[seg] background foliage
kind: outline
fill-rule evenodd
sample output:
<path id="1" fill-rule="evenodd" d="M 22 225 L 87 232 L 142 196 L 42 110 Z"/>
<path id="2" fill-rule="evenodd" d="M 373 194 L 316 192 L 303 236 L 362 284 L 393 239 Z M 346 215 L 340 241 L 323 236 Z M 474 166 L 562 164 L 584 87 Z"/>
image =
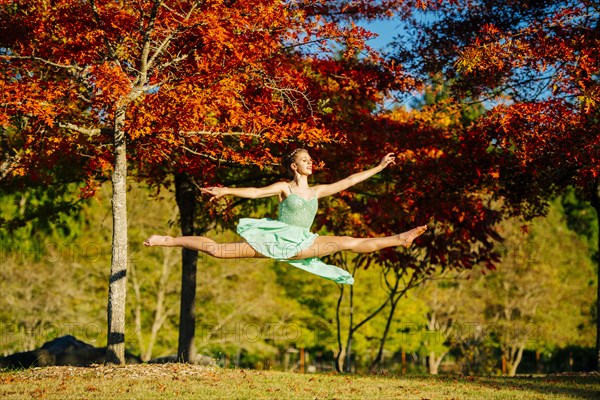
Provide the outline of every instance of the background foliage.
<path id="1" fill-rule="evenodd" d="M 503 242 L 498 249 L 505 255 L 497 270 L 483 274 L 483 269 L 452 275 L 444 275 L 413 290 L 400 302 L 385 350 L 382 368 L 401 372 L 401 352 L 408 355 L 404 368 L 410 371 L 425 371 L 431 352 L 447 351 L 440 369 L 476 373 L 499 371 L 501 367 L 502 332 L 525 332 L 524 349 L 542 353 L 543 359 L 539 368 L 548 368 L 552 355 L 569 346 L 589 347 L 593 345 L 594 270 L 588 254 L 591 250 L 584 230 L 576 232 L 569 228 L 563 199 L 556 199 L 549 216 L 527 224 L 516 221 L 502 225 Z M 309 365 L 332 371 L 338 346 L 335 311 L 340 289 L 336 284 L 269 260 L 217 260 L 202 257 L 199 262 L 198 311 L 196 346 L 199 352 L 213 357 L 222 365 L 264 368 L 298 368 L 299 348 L 306 349 Z M 100 347 L 106 344 L 105 313 L 106 286 L 104 278 L 110 255 L 110 188 L 106 185 L 74 215 L 64 215 L 42 227 L 35 220 L 12 233 L 2 229 L 2 307 L 0 313 L 2 354 L 32 349 L 55 337 L 71 334 L 84 341 Z M 170 191 L 156 192 L 131 183 L 129 203 L 131 254 L 126 340 L 129 349 L 146 360 L 173 354 L 176 350 L 179 306 L 180 251 L 176 249 L 143 248 L 140 243 L 152 232 L 177 233 L 177 213 Z M 372 311 L 386 296 L 379 268 L 373 266 L 356 274 L 354 316 L 359 319 Z M 368 369 L 375 356 L 386 319 L 383 312 L 356 333 L 353 344 L 353 364 L 358 371 Z M 33 191 L 19 195 L 3 195 L 2 212 L 7 216 L 18 212 L 16 205 L 40 195 Z M 513 318 L 497 312 L 510 300 Z M 225 231 L 210 233 L 224 240 L 234 239 L 234 234 Z M 447 314 L 437 316 L 437 325 L 429 324 L 432 313 L 441 309 Z M 348 312 L 348 304 L 344 302 L 341 310 L 343 325 Z M 586 229 L 598 229 L 587 224 Z"/>

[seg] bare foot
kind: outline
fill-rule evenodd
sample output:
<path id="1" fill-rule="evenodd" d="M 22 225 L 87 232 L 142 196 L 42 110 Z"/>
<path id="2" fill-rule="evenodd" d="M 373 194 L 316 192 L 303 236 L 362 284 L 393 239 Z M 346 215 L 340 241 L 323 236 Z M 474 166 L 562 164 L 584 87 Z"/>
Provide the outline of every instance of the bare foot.
<path id="1" fill-rule="evenodd" d="M 427 226 L 423 225 L 402 233 L 398 235 L 401 241 L 402 245 L 403 246 L 407 248 L 410 247 L 415 239 L 422 234 L 427 230 Z"/>
<path id="2" fill-rule="evenodd" d="M 152 235 L 152 236 L 145 240 L 143 244 L 146 246 L 166 246 L 168 241 L 173 238 L 170 236 L 166 236 Z"/>

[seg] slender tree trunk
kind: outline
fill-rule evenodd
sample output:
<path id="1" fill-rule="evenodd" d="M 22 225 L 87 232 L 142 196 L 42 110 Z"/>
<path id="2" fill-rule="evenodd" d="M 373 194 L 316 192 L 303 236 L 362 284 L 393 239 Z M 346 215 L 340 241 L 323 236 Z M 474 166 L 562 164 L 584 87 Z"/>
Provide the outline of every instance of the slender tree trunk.
<path id="1" fill-rule="evenodd" d="M 437 356 L 435 352 L 431 351 L 428 358 L 429 364 L 429 366 L 428 364 L 430 374 L 435 375 L 439 374 L 439 367 L 446 354 L 448 354 L 448 352 L 443 352 L 438 355 Z"/>
<path id="2" fill-rule="evenodd" d="M 198 252 L 186 249 L 182 249 L 182 273 L 181 292 L 180 315 L 179 338 L 177 359 L 181 362 L 190 363 L 195 359 L 195 348 L 194 343 L 195 335 L 196 313 L 195 307 L 197 263 Z M 182 235 L 186 236 L 195 234 L 194 224 L 196 200 L 196 194 L 195 187 L 186 175 L 182 174 L 175 175 L 175 183 L 176 199 L 180 213 L 181 227 Z"/>
<path id="3" fill-rule="evenodd" d="M 344 289 L 345 285 L 340 285 L 340 293 L 337 304 L 336 309 L 337 339 L 338 341 L 338 353 L 336 356 L 336 370 L 341 373 L 352 371 L 352 346 L 354 333 L 376 316 L 382 311 L 390 300 L 388 296 L 385 301 L 360 322 L 354 325 L 353 302 L 353 286 L 350 286 L 349 311 L 349 321 L 348 334 L 345 348 L 342 342 L 341 311 L 341 304 L 343 299 Z"/>
<path id="4" fill-rule="evenodd" d="M 371 371 L 374 371 L 382 363 L 384 349 L 387 338 L 395 312 L 396 307 L 399 299 L 393 300 L 398 291 L 399 280 L 397 278 L 396 282 L 389 295 L 389 298 L 391 302 L 390 309 L 387 319 L 383 334 L 381 338 L 377 356 L 374 360 L 371 365 Z"/>
<path id="5" fill-rule="evenodd" d="M 143 330 L 142 327 L 142 314 L 141 293 L 139 280 L 137 278 L 137 273 L 136 269 L 135 264 L 131 264 L 129 271 L 131 276 L 132 286 L 133 286 L 135 302 L 134 317 L 135 330 L 140 350 L 140 357 L 144 363 L 150 359 L 145 357 Z"/>
<path id="6" fill-rule="evenodd" d="M 429 373 L 432 375 L 437 375 L 439 372 L 439 365 L 441 362 L 441 357 L 437 359 L 435 352 L 431 351 L 430 352 L 428 356 L 428 365 Z"/>
<path id="7" fill-rule="evenodd" d="M 409 282 L 405 285 L 401 291 L 399 291 L 399 286 L 405 271 L 403 270 L 395 270 L 394 268 L 393 272 L 395 275 L 395 282 L 393 286 L 389 285 L 388 284 L 389 294 L 385 304 L 389 301 L 390 303 L 390 311 L 387 319 L 385 328 L 381 338 L 378 353 L 371 366 L 371 371 L 374 371 L 375 368 L 380 365 L 383 359 L 383 354 L 385 346 L 389 333 L 397 305 L 401 298 L 403 298 L 409 288 L 413 286 L 414 280 L 414 275 L 410 278 Z"/>
<path id="8" fill-rule="evenodd" d="M 597 283 L 596 326 L 597 330 L 596 335 L 596 348 L 597 364 L 596 369 L 600 372 L 600 179 L 599 177 L 592 188 L 591 199 L 591 203 L 596 212 L 599 230 L 598 231 L 598 253 L 596 254 L 597 270 Z"/>
<path id="9" fill-rule="evenodd" d="M 350 286 L 350 290 L 349 299 L 350 303 L 349 310 L 349 328 L 347 340 L 346 351 L 346 356 L 345 369 L 344 367 L 345 372 L 350 373 L 352 372 L 352 346 L 354 329 L 353 328 L 353 310 L 354 312 L 353 303 L 353 286 Z"/>
<path id="10" fill-rule="evenodd" d="M 134 291 L 136 305 L 135 306 L 135 328 L 140 350 L 140 358 L 145 362 L 149 361 L 152 357 L 153 349 L 160 330 L 169 316 L 174 314 L 173 310 L 165 305 L 166 301 L 167 283 L 173 264 L 174 257 L 166 254 L 163 259 L 163 263 L 161 275 L 157 288 L 156 303 L 156 308 L 149 337 L 146 342 L 144 338 L 144 331 L 142 325 L 142 303 L 141 286 L 137 274 L 135 264 L 130 264 L 129 269 L 130 277 Z"/>
<path id="11" fill-rule="evenodd" d="M 503 356 L 506 360 L 507 365 L 506 372 L 508 376 L 515 376 L 518 366 L 522 360 L 522 356 L 524 349 L 525 345 L 524 343 L 520 345 L 507 345 L 507 348 L 503 351 L 504 355 Z"/>
<path id="12" fill-rule="evenodd" d="M 107 310 L 108 318 L 108 335 L 106 359 L 105 363 L 123 364 L 125 360 L 125 313 L 127 282 L 128 243 L 127 228 L 126 187 L 127 168 L 126 161 L 126 138 L 123 129 L 125 119 L 126 107 L 122 106 L 117 109 L 115 116 L 114 149 L 114 169 L 112 177 L 112 186 L 113 190 L 112 199 L 113 229 L 111 269 L 109 283 L 108 306 Z"/>
<path id="13" fill-rule="evenodd" d="M 342 346 L 341 329 L 341 320 L 340 316 L 341 310 L 341 304 L 343 299 L 344 289 L 344 285 L 340 285 L 340 292 L 337 303 L 336 308 L 336 317 L 337 333 L 338 349 L 338 353 L 336 357 L 336 369 L 338 373 L 343 373 L 344 357 L 345 354 L 343 344 Z"/>
<path id="14" fill-rule="evenodd" d="M 146 349 L 143 353 L 142 360 L 148 360 L 152 358 L 152 352 L 161 328 L 163 326 L 169 315 L 174 313 L 165 306 L 167 291 L 167 282 L 173 265 L 171 257 L 166 257 L 163 261 L 162 273 L 159 282 L 156 303 L 156 309 L 149 339 Z"/>

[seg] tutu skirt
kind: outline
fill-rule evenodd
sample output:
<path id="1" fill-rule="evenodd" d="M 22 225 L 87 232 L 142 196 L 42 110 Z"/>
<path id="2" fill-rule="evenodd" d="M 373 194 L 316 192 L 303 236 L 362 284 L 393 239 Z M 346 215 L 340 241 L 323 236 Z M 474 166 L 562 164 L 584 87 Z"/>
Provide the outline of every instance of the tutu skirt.
<path id="1" fill-rule="evenodd" d="M 261 219 L 241 218 L 238 225 L 237 231 L 255 251 L 265 256 L 279 261 L 283 261 L 295 267 L 327 279 L 343 284 L 353 284 L 354 278 L 345 270 L 325 263 L 317 257 L 302 259 L 290 259 L 299 252 L 310 247 L 318 235 L 305 228 L 284 223 L 280 221 L 266 218 Z"/>

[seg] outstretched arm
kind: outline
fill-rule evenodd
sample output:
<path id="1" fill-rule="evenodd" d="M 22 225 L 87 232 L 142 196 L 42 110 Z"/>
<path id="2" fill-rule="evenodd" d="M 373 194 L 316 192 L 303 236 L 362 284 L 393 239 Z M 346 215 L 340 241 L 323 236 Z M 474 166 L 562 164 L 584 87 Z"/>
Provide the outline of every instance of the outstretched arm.
<path id="1" fill-rule="evenodd" d="M 215 200 L 223 196 L 230 195 L 238 197 L 255 199 L 256 198 L 271 197 L 269 196 L 279 195 L 285 190 L 286 186 L 284 182 L 277 182 L 273 184 L 265 187 L 256 188 L 252 187 L 231 188 L 227 187 L 213 187 L 201 188 L 201 192 L 212 196 L 210 200 L 211 201 Z"/>
<path id="2" fill-rule="evenodd" d="M 339 192 L 357 184 L 373 176 L 384 169 L 391 164 L 395 164 L 395 157 L 394 153 L 388 153 L 380 162 L 377 166 L 367 170 L 356 173 L 346 178 L 331 184 L 321 185 L 316 186 L 314 189 L 319 198 L 331 195 Z"/>

